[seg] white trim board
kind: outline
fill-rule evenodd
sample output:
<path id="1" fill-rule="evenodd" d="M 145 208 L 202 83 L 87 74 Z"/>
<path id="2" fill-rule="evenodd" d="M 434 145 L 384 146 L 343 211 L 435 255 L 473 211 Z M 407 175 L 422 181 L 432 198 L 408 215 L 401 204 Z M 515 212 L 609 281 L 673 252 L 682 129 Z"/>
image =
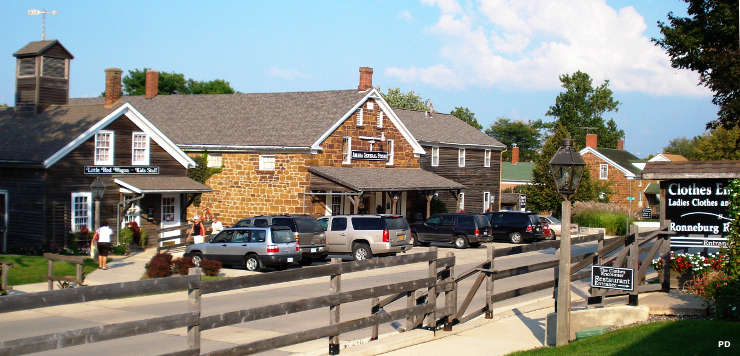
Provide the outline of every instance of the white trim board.
<path id="1" fill-rule="evenodd" d="M 613 166 L 622 172 L 627 178 L 632 179 L 636 179 L 637 177 L 635 174 L 623 167 L 607 157 L 591 147 L 584 147 L 579 153 L 582 157 L 586 153 L 590 153 L 594 155 L 608 164 Z"/>
<path id="2" fill-rule="evenodd" d="M 43 162 L 44 168 L 49 168 L 66 156 L 83 143 L 92 137 L 98 132 L 117 119 L 126 114 L 129 119 L 140 129 L 148 135 L 150 139 L 155 141 L 158 144 L 177 161 L 186 168 L 191 168 L 196 166 L 195 162 L 137 110 L 130 104 L 130 103 L 126 103 L 109 114 L 48 158 Z"/>

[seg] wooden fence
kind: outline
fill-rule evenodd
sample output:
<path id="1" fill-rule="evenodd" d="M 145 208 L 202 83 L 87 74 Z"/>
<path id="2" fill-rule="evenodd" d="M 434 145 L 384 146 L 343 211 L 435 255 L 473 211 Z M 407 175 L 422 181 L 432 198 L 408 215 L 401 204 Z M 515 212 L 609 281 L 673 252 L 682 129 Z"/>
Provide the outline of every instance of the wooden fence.
<path id="1" fill-rule="evenodd" d="M 7 291 L 11 288 L 10 287 L 8 283 L 8 276 L 10 268 L 13 267 L 13 263 L 4 261 L 0 261 L 0 290 Z"/>
<path id="2" fill-rule="evenodd" d="M 171 252 L 177 249 L 182 249 L 190 244 L 185 240 L 187 239 L 188 231 L 192 228 L 192 224 L 182 224 L 184 225 L 170 227 L 157 230 L 156 233 L 160 234 L 164 232 L 179 231 L 179 235 L 160 238 L 157 241 L 157 253 L 160 253 L 162 251 L 167 252 Z M 163 245 L 164 242 L 169 241 L 176 240 L 180 238 L 180 243 L 167 245 Z M 211 227 L 212 222 L 203 222 L 205 228 Z"/>

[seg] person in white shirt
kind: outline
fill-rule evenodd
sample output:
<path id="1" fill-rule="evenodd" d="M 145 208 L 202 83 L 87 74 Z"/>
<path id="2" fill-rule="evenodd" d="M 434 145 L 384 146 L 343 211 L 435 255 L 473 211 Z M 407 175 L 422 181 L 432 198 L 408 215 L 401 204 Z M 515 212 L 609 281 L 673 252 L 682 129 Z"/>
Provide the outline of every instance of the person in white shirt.
<path id="1" fill-rule="evenodd" d="M 98 258 L 98 264 L 100 269 L 107 270 L 107 257 L 110 251 L 111 247 L 111 236 L 113 233 L 112 229 L 106 225 L 101 227 L 96 231 L 91 243 L 92 244 L 97 244 L 98 249 L 99 253 Z"/>
<path id="2" fill-rule="evenodd" d="M 214 235 L 218 234 L 218 233 L 224 229 L 222 222 L 219 219 L 219 214 L 217 213 L 215 214 L 214 215 L 213 220 L 211 226 L 211 234 Z"/>

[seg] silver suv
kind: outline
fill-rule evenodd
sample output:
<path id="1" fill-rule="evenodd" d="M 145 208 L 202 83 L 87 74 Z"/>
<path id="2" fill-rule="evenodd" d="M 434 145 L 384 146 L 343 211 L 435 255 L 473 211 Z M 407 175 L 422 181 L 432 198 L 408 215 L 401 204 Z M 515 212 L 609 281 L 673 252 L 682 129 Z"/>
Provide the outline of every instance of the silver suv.
<path id="1" fill-rule="evenodd" d="M 191 256 L 196 266 L 204 259 L 213 259 L 218 260 L 227 265 L 240 265 L 251 271 L 257 271 L 264 267 L 284 267 L 291 264 L 300 262 L 301 256 L 299 247 L 291 230 L 287 227 L 274 226 L 270 227 L 253 227 L 231 228 L 225 229 L 215 236 L 208 242 L 190 245 L 186 248 L 185 256 Z"/>
<path id="2" fill-rule="evenodd" d="M 412 248 L 410 241 L 411 230 L 404 216 L 372 214 L 374 215 L 339 215 L 322 217 L 318 219 L 319 223 L 326 232 L 327 248 L 330 253 L 351 253 L 356 260 L 363 260 L 378 254 L 394 254 L 398 252 L 404 252 Z"/>
<path id="3" fill-rule="evenodd" d="M 284 226 L 289 228 L 293 233 L 296 241 L 299 244 L 302 256 L 301 264 L 311 264 L 312 260 L 322 261 L 325 260 L 328 254 L 326 247 L 326 238 L 323 230 L 314 217 L 307 215 L 266 215 L 264 216 L 257 216 L 240 220 L 235 226 L 253 226 L 257 227 L 272 226 Z"/>

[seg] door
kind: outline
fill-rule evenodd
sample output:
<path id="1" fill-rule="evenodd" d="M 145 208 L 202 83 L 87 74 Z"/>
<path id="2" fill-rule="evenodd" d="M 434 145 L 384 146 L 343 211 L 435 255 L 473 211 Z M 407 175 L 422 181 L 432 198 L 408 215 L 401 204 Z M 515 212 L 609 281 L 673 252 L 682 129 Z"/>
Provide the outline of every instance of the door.
<path id="1" fill-rule="evenodd" d="M 7 238 L 8 216 L 9 216 L 8 209 L 9 204 L 8 201 L 8 192 L 4 190 L 0 190 L 0 241 L 3 253 L 7 253 Z"/>
<path id="2" fill-rule="evenodd" d="M 349 242 L 348 244 L 349 239 L 347 235 L 347 217 L 333 217 L 326 233 L 327 247 L 329 252 L 350 252 Z"/>
<path id="3" fill-rule="evenodd" d="M 203 250 L 204 258 L 220 260 L 224 264 L 230 264 L 233 257 L 229 256 L 229 246 L 231 245 L 235 230 L 224 230 L 217 235 L 209 242 L 205 242 L 203 245 Z"/>
<path id="4" fill-rule="evenodd" d="M 495 212 L 497 213 L 493 213 L 491 224 L 492 224 L 492 233 L 494 238 L 505 238 L 507 234 L 503 226 L 503 213 Z"/>
<path id="5" fill-rule="evenodd" d="M 161 200 L 161 229 L 179 226 L 181 225 L 180 210 L 180 203 L 178 195 L 167 195 L 163 194 Z M 180 230 L 174 229 L 176 230 L 163 232 L 161 234 L 161 238 L 177 236 L 180 236 L 181 232 Z M 172 241 L 176 244 L 181 243 L 180 239 L 172 239 L 174 240 L 163 241 L 163 245 L 166 241 L 169 245 Z"/>
<path id="6" fill-rule="evenodd" d="M 244 262 L 244 258 L 247 253 L 255 249 L 253 245 L 253 237 L 250 233 L 258 232 L 265 233 L 264 230 L 255 231 L 243 230 L 234 230 L 230 241 L 226 241 L 226 246 L 220 246 L 222 253 L 222 262 L 234 266 L 241 266 Z"/>
<path id="7" fill-rule="evenodd" d="M 456 216 L 454 215 L 442 215 L 442 221 L 440 227 L 438 231 L 437 240 L 438 241 L 452 242 L 455 234 Z"/>

